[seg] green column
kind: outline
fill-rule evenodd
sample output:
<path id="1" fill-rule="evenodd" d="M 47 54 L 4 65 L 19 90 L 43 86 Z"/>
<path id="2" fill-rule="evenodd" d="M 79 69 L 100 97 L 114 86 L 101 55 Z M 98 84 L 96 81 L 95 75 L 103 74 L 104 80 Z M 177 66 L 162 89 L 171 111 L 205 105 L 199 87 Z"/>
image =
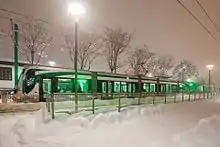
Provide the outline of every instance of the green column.
<path id="1" fill-rule="evenodd" d="M 97 72 L 92 72 L 91 79 L 91 83 L 92 97 L 93 95 L 92 102 L 92 113 L 95 114 L 95 100 L 97 97 Z"/>
<path id="2" fill-rule="evenodd" d="M 18 82 L 18 23 L 17 25 L 16 23 L 12 25 L 14 26 L 13 29 L 14 27 L 13 32 L 14 36 L 13 34 L 14 44 L 14 83 L 15 85 L 13 86 L 17 86 Z"/>

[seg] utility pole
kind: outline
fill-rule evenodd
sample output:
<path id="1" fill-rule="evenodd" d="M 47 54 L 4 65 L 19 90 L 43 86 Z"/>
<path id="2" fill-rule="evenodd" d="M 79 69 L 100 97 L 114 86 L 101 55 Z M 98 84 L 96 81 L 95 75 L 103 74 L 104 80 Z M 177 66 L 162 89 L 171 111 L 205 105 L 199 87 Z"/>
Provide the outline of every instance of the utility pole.
<path id="1" fill-rule="evenodd" d="M 211 94 L 211 70 L 209 70 L 208 79 L 208 96 L 209 94 L 208 98 L 211 98 L 209 97 Z"/>
<path id="2" fill-rule="evenodd" d="M 16 87 L 18 83 L 18 24 L 14 23 L 13 23 L 12 19 L 10 19 L 11 23 L 12 30 L 12 34 L 14 46 L 14 87 Z"/>
<path id="3" fill-rule="evenodd" d="M 77 68 L 78 60 L 78 23 L 79 22 L 75 21 L 75 47 L 74 62 L 75 77 L 75 111 L 78 112 L 78 66 Z"/>

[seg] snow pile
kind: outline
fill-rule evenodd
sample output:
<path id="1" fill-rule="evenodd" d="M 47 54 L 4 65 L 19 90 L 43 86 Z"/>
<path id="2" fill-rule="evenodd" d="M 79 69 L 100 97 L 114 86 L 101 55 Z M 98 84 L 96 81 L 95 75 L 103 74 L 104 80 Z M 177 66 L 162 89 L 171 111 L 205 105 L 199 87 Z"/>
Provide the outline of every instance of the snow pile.
<path id="1" fill-rule="evenodd" d="M 220 134 L 220 117 L 216 116 L 212 116 L 212 117 L 205 119 L 201 119 L 198 125 L 195 127 L 173 138 L 175 142 L 179 145 L 190 147 L 218 147 L 220 146 L 220 142 L 219 138 Z"/>
<path id="2" fill-rule="evenodd" d="M 218 138 L 220 135 L 220 111 L 219 102 L 203 101 L 204 102 L 187 103 L 164 105 L 141 107 L 123 109 L 121 113 L 115 112 L 111 112 L 104 114 L 99 114 L 85 118 L 86 117 L 72 117 L 60 118 L 55 120 L 51 120 L 50 115 L 45 112 L 44 108 L 36 113 L 0 116 L 0 147 L 41 147 L 71 147 L 75 146 L 80 147 L 94 146 L 99 147 L 119 147 L 123 146 L 130 147 L 143 147 L 147 146 L 152 147 L 220 147 L 220 141 Z M 217 113 L 213 116 L 213 112 Z"/>
<path id="3" fill-rule="evenodd" d="M 181 133 L 177 134 L 170 138 L 166 138 L 165 136 L 165 139 L 158 140 L 151 144 L 151 147 L 218 147 L 220 146 L 220 142 L 219 138 L 220 134 L 220 117 L 216 115 L 213 116 L 205 119 L 201 119 L 198 124 L 194 127 L 188 130 Z"/>

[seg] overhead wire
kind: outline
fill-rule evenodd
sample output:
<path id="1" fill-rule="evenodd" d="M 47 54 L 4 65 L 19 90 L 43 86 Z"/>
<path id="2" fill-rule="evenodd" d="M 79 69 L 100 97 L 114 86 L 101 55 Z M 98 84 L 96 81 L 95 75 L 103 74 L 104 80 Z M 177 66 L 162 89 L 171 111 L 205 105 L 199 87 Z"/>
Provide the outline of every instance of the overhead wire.
<path id="1" fill-rule="evenodd" d="M 219 33 L 220 32 L 218 27 L 214 22 L 211 17 L 208 13 L 204 6 L 203 6 L 199 0 L 195 0 L 199 6 L 203 11 L 209 20 L 218 32 Z"/>
<path id="2" fill-rule="evenodd" d="M 3 8 L 0 7 L 0 10 L 4 12 L 12 14 L 17 15 L 24 17 L 28 17 L 33 19 L 37 21 L 44 22 L 42 23 L 47 23 L 51 24 L 51 22 L 43 20 L 44 19 L 34 18 L 36 17 L 31 17 L 27 15 L 22 14 L 14 11 Z"/>
<path id="3" fill-rule="evenodd" d="M 29 17 L 30 16 L 26 15 L 13 11 L 3 8 L 0 7 L 0 11 L 5 12 L 7 14 L 11 14 L 20 16 L 25 18 L 25 17 L 27 18 L 28 17 L 34 20 L 40 22 L 45 23 L 51 25 L 55 25 L 54 23 L 47 21 L 45 21 L 45 20 L 33 17 Z M 64 45 L 58 45 L 52 44 L 52 48 L 53 47 L 61 48 L 62 49 L 60 50 L 65 49 L 69 48 Z M 8 20 L 9 20 L 12 18 L 0 15 L 0 18 Z M 10 34 L 4 35 L 6 34 L 2 35 L 0 33 L 0 37 L 1 36 L 5 37 L 8 38 L 12 39 L 11 38 Z M 27 22 L 22 21 L 18 19 L 16 19 L 16 21 L 22 23 L 27 24 Z"/>
<path id="4" fill-rule="evenodd" d="M 211 31 L 196 17 L 185 5 L 180 1 L 182 0 L 175 0 L 191 15 L 196 21 L 197 21 L 208 34 L 220 45 L 220 41 L 214 36 L 216 35 L 213 35 Z"/>

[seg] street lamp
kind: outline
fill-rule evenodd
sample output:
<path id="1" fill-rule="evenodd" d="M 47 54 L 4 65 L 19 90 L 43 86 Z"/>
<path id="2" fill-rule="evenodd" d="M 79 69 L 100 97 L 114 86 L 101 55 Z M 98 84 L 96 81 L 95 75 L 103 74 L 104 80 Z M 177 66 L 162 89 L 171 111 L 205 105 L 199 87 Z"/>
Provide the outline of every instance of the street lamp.
<path id="1" fill-rule="evenodd" d="M 208 81 L 209 92 L 210 94 L 211 88 L 211 71 L 214 67 L 214 65 L 210 65 L 212 64 L 206 66 L 209 72 Z"/>
<path id="2" fill-rule="evenodd" d="M 57 63 L 53 61 L 49 61 L 48 64 L 51 66 L 55 66 L 56 64 Z"/>
<path id="3" fill-rule="evenodd" d="M 78 84 L 77 80 L 78 78 L 77 64 L 78 54 L 78 24 L 80 16 L 84 14 L 86 11 L 84 6 L 80 3 L 74 2 L 76 3 L 73 3 L 69 4 L 68 9 L 68 14 L 69 16 L 73 16 L 74 17 L 75 29 L 75 47 L 74 62 L 75 78 L 75 111 L 78 112 Z"/>

